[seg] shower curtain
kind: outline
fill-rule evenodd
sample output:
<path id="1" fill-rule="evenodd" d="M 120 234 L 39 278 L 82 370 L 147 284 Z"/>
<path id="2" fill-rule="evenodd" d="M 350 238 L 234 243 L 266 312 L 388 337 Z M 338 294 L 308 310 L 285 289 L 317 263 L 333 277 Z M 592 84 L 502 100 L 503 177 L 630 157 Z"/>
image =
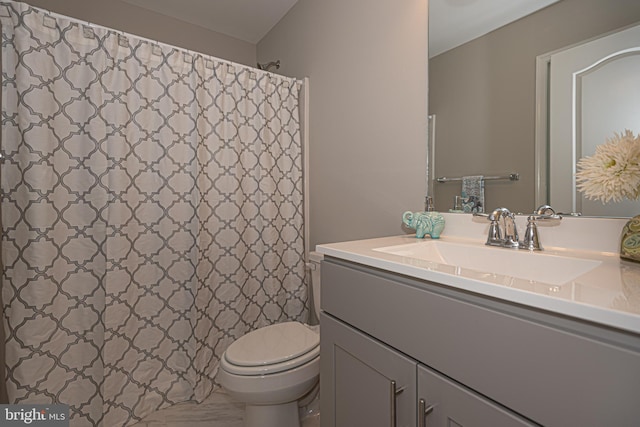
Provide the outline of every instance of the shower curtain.
<path id="1" fill-rule="evenodd" d="M 2 153 L 1 180 L 2 258 L 2 294 L 6 340 L 6 375 L 10 403 L 61 403 L 70 405 L 71 426 L 115 426 L 133 424 L 153 410 L 186 400 L 202 400 L 214 389 L 219 357 L 234 339 L 253 329 L 284 320 L 305 320 L 307 315 L 304 273 L 302 155 L 298 105 L 300 82 L 61 17 L 17 2 L 0 1 L 0 20 L 2 27 Z"/>

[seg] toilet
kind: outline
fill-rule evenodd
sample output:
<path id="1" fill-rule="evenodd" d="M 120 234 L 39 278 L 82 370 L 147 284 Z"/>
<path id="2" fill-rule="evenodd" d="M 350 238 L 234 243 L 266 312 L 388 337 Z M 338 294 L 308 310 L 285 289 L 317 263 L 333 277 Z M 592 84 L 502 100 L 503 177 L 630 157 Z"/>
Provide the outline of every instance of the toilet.
<path id="1" fill-rule="evenodd" d="M 231 397 L 246 404 L 244 420 L 246 427 L 300 427 L 298 401 L 312 390 L 318 384 L 320 368 L 319 356 L 320 350 L 319 326 L 311 326 L 293 321 L 267 326 L 253 331 L 239 338 L 230 345 L 222 356 L 218 373 L 218 381 Z M 311 286 L 313 293 L 313 306 L 316 317 L 319 318 L 320 296 L 320 263 L 323 257 L 321 253 L 311 252 L 308 266 L 311 271 Z"/>

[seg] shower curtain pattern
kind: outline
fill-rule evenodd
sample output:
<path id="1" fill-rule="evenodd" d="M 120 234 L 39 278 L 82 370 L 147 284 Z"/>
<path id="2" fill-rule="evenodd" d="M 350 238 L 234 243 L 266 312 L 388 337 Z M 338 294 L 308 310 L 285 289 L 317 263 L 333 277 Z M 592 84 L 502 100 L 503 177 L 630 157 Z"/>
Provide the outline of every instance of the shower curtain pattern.
<path id="1" fill-rule="evenodd" d="M 71 426 L 126 425 L 165 405 L 192 399 L 201 400 L 213 390 L 219 358 L 230 342 L 250 330 L 279 321 L 305 319 L 302 171 L 298 102 L 299 83 L 212 58 L 76 22 L 20 3 L 0 1 L 2 32 L 2 151 L 4 158 L 1 170 L 2 247 L 2 293 L 6 339 L 7 386 L 11 403 L 63 403 L 71 405 Z"/>

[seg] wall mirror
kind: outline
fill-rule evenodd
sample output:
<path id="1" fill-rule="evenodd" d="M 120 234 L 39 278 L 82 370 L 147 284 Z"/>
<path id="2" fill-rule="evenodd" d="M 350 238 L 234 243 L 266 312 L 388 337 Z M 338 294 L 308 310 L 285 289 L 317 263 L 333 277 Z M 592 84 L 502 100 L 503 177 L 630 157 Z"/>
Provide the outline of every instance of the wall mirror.
<path id="1" fill-rule="evenodd" d="M 538 57 L 536 74 L 538 114 L 536 118 L 537 181 L 540 185 L 537 189 L 536 199 L 540 201 L 548 201 L 559 210 L 567 212 L 579 212 L 588 216 L 608 216 L 627 217 L 640 213 L 640 201 L 632 200 L 605 203 L 589 199 L 576 189 L 575 175 L 577 162 L 581 157 L 594 155 L 597 146 L 628 129 L 637 135 L 640 131 L 640 25 L 634 25 Z"/>
<path id="2" fill-rule="evenodd" d="M 515 212 L 528 213 L 544 202 L 550 201 L 561 212 L 584 211 L 587 216 L 633 216 L 640 212 L 640 205 L 633 205 L 610 212 L 595 209 L 572 192 L 570 197 L 546 189 L 561 188 L 567 176 L 571 186 L 574 170 L 570 163 L 562 165 L 553 174 L 548 167 L 561 155 L 552 150 L 555 145 L 566 144 L 564 150 L 572 150 L 572 138 L 555 138 L 552 149 L 545 151 L 536 147 L 548 138 L 546 131 L 538 128 L 537 119 L 549 114 L 549 125 L 565 120 L 537 101 L 536 87 L 540 87 L 536 76 L 537 58 L 640 23 L 640 2 L 625 0 L 559 0 L 549 4 L 448 50 L 430 53 L 429 70 L 429 113 L 436 117 L 435 152 L 430 176 L 458 177 L 468 175 L 498 176 L 519 173 L 519 181 L 486 181 L 485 186 L 485 211 L 504 206 Z M 437 211 L 446 211 L 452 207 L 454 196 L 460 195 L 460 183 L 431 183 Z M 479 3 L 489 9 L 493 8 L 484 0 L 430 0 L 430 28 L 440 19 L 435 3 L 441 2 L 460 8 Z M 602 112 L 600 103 L 589 100 L 602 98 L 597 92 L 586 93 L 581 98 L 583 110 L 598 118 Z M 591 135 L 591 140 L 605 142 L 607 137 L 588 126 L 580 132 Z M 636 120 L 635 130 L 631 124 L 623 125 L 619 120 L 613 124 L 621 133 L 625 127 L 637 132 L 640 120 Z M 589 155 L 588 148 L 580 149 L 577 156 Z M 597 123 L 595 119 L 588 118 L 582 124 Z M 595 83 L 602 94 L 602 83 Z M 597 81 L 592 75 L 588 80 Z M 430 32 L 430 52 L 432 43 Z"/>

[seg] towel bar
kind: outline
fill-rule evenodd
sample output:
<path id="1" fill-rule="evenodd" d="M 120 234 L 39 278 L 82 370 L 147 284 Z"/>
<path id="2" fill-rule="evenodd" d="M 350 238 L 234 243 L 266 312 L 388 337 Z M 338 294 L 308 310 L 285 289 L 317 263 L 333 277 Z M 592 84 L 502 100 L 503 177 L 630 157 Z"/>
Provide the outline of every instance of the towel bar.
<path id="1" fill-rule="evenodd" d="M 519 173 L 512 173 L 508 175 L 494 176 L 484 176 L 482 180 L 502 180 L 519 181 Z M 442 183 L 454 181 L 462 181 L 463 177 L 457 177 L 453 178 L 449 177 L 439 177 L 435 179 L 437 182 Z"/>

